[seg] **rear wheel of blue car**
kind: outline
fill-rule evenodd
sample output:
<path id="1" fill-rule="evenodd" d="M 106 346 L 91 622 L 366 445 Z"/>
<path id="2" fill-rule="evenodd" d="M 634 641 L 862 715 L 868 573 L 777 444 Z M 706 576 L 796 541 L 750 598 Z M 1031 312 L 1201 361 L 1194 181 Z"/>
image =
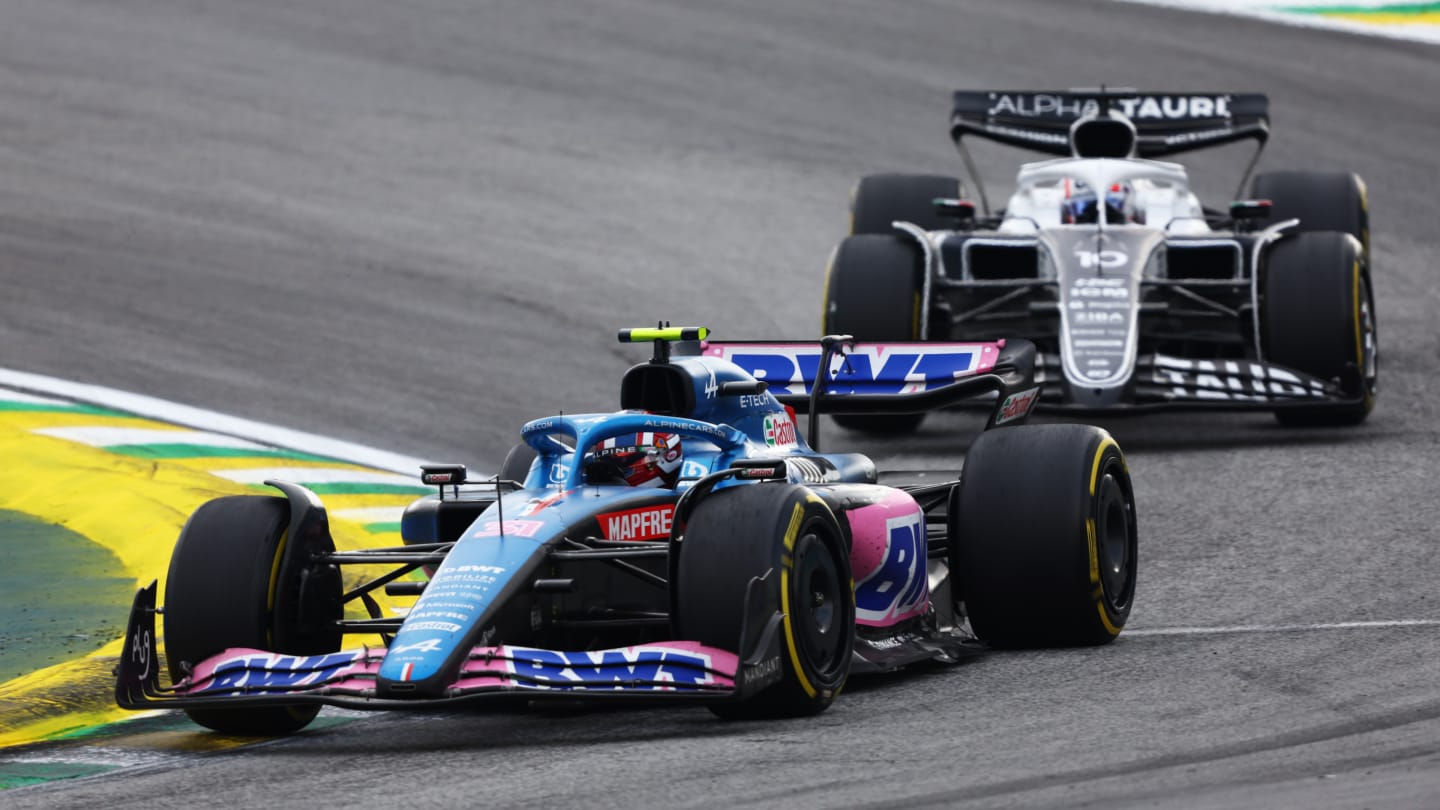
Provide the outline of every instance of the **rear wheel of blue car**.
<path id="1" fill-rule="evenodd" d="M 304 555 L 331 550 L 328 538 L 308 538 L 302 543 L 293 543 L 288 535 L 290 512 L 287 499 L 264 496 L 231 496 L 204 503 L 185 524 L 176 543 L 166 581 L 164 623 L 165 648 L 171 680 L 178 683 L 200 662 L 226 649 L 245 648 L 304 655 L 331 653 L 339 649 L 341 636 L 335 621 L 341 618 L 340 577 L 331 570 L 312 572 L 285 563 L 288 555 Z M 320 710 L 317 705 L 263 707 L 186 709 L 186 713 L 199 725 L 227 734 L 272 736 L 294 732 L 308 725 Z"/>
<path id="2" fill-rule="evenodd" d="M 960 483 L 952 493 L 949 514 L 951 581 L 976 634 L 995 647 L 1077 646 L 1106 644 L 1120 634 L 1131 610 L 1136 582 L 1138 538 L 1132 486 L 1122 451 L 1107 432 L 1092 426 L 1064 424 L 1005 428 L 984 432 L 967 453 Z"/>
<path id="3" fill-rule="evenodd" d="M 925 269 L 920 248 L 899 235 L 860 235 L 847 237 L 835 248 L 827 272 L 822 327 L 825 334 L 846 334 L 865 342 L 910 341 L 923 339 L 920 328 L 921 293 Z M 848 429 L 875 434 L 889 435 L 913 432 L 923 422 L 924 414 L 834 415 L 836 423 Z M 842 387 L 845 378 L 841 374 L 833 384 Z"/>
<path id="4" fill-rule="evenodd" d="M 1345 232 L 1308 232 L 1283 239 L 1269 249 L 1260 282 L 1263 299 L 1261 327 L 1263 359 L 1337 385 L 1347 402 L 1331 402 L 1275 410 L 1276 418 L 1283 424 L 1299 426 L 1344 426 L 1362 423 L 1374 407 L 1378 381 L 1378 347 L 1375 311 L 1361 243 Z"/>
<path id="5" fill-rule="evenodd" d="M 741 673 L 740 679 L 761 690 L 744 700 L 712 703 L 711 710 L 726 719 L 810 716 L 826 709 L 841 690 L 849 674 L 854 643 L 855 611 L 853 587 L 843 535 L 834 514 L 820 499 L 799 485 L 769 483 L 733 487 L 708 494 L 687 517 L 677 552 L 672 601 L 676 637 L 735 652 L 743 658 L 761 649 L 762 655 Z"/>

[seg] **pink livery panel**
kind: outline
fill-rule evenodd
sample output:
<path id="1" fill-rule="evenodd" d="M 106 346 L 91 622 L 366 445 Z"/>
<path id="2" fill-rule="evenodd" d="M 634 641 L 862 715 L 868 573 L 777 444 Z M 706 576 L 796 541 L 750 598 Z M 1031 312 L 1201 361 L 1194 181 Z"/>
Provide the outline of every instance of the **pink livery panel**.
<path id="1" fill-rule="evenodd" d="M 865 490 L 873 490 L 874 498 L 870 503 L 850 509 L 844 513 L 852 532 L 851 565 L 854 579 L 858 625 L 889 626 L 922 614 L 929 605 L 928 578 L 928 545 L 924 515 L 918 504 L 905 492 L 884 487 L 865 486 Z"/>
<path id="2" fill-rule="evenodd" d="M 716 693 L 734 692 L 738 661 L 734 653 L 686 641 L 669 641 L 611 649 L 588 651 L 559 651 L 509 645 L 475 647 L 447 691 L 450 698 L 485 692 L 542 691 Z M 374 697 L 375 677 L 387 651 L 382 648 L 365 648 L 322 655 L 296 656 L 237 647 L 213 656 L 197 666 L 191 678 L 179 685 L 176 693 L 186 696 L 284 694 L 301 693 Z"/>

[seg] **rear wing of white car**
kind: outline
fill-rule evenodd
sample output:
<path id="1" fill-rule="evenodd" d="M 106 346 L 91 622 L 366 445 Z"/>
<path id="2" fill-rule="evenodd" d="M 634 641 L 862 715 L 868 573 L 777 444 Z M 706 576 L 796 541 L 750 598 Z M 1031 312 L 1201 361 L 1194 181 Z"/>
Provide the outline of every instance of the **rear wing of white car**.
<path id="1" fill-rule="evenodd" d="M 969 135 L 1052 155 L 1071 156 L 1069 130 L 1074 121 L 1109 109 L 1121 113 L 1136 126 L 1138 157 L 1156 158 L 1243 140 L 1256 140 L 1262 147 L 1269 134 L 1268 97 L 1257 93 L 1163 93 L 1112 89 L 1053 91 L 955 91 L 950 136 L 958 142 Z"/>
<path id="2" fill-rule="evenodd" d="M 1235 195 L 1240 195 L 1269 137 L 1268 96 L 1257 93 L 1176 93 L 1142 92 L 1126 88 L 1060 90 L 1056 91 L 955 90 L 950 133 L 980 197 L 983 211 L 990 214 L 989 202 L 976 165 L 965 145 L 966 135 L 1046 154 L 1070 157 L 1077 154 L 1071 141 L 1071 127 L 1076 121 L 1111 111 L 1121 114 L 1135 126 L 1134 156 L 1151 159 L 1252 139 L 1257 146 L 1242 175 Z"/>

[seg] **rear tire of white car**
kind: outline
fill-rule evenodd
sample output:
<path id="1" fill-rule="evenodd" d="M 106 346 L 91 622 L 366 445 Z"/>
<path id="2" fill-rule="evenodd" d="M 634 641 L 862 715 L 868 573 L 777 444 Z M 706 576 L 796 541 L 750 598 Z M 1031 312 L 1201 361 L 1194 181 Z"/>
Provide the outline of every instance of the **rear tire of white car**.
<path id="1" fill-rule="evenodd" d="M 1277 410 L 1274 415 L 1283 424 L 1297 426 L 1347 426 L 1362 423 L 1374 406 L 1378 377 L 1378 348 L 1372 293 L 1360 243 L 1345 232 L 1301 233 L 1281 240 L 1269 249 L 1261 277 L 1262 303 L 1262 337 L 1265 360 L 1329 381 L 1337 380 L 1357 402 Z"/>
<path id="2" fill-rule="evenodd" d="M 877 174 L 863 177 L 852 192 L 851 209 L 851 234 L 894 234 L 895 230 L 892 223 L 898 221 L 911 222 L 926 230 L 954 229 L 955 222 L 937 213 L 933 204 L 935 198 L 958 198 L 962 189 L 959 178 L 933 175 L 895 174 Z"/>
<path id="3" fill-rule="evenodd" d="M 1100 428 L 1085 425 L 1059 424 L 1000 428 L 983 433 L 967 452 L 960 484 L 953 490 L 949 507 L 950 561 L 955 600 L 961 601 L 975 633 L 994 647 L 1084 646 L 1107 644 L 1120 634 L 1129 616 L 1135 592 L 1138 540 L 1133 490 L 1124 456 L 1114 439 Z"/>
<path id="4" fill-rule="evenodd" d="M 920 325 L 921 292 L 925 268 L 920 248 L 901 236 L 868 234 L 844 238 L 831 256 L 825 284 L 825 307 L 822 316 L 822 334 L 849 334 L 858 341 L 871 342 L 923 340 Z M 836 423 L 851 430 L 880 435 L 895 435 L 913 432 L 923 422 L 924 414 L 897 414 L 893 415 L 834 415 Z"/>
<path id="5" fill-rule="evenodd" d="M 1251 197 L 1255 199 L 1268 199 L 1273 203 L 1266 224 L 1297 218 L 1301 221 L 1289 232 L 1316 232 L 1337 231 L 1350 234 L 1360 242 L 1367 268 L 1370 262 L 1370 247 L 1368 221 L 1368 197 L 1364 181 L 1356 174 L 1340 172 L 1278 171 L 1257 174 L 1252 183 Z"/>
<path id="6" fill-rule="evenodd" d="M 499 481 L 515 481 L 523 487 L 534 462 L 538 457 L 538 452 L 526 442 L 520 442 L 513 446 L 504 459 L 497 477 Z"/>

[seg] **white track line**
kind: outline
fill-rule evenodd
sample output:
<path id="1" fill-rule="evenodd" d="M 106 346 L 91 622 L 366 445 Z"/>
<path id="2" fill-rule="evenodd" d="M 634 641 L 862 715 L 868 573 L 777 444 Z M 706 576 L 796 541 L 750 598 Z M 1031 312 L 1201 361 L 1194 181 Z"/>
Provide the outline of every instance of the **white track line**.
<path id="1" fill-rule="evenodd" d="M 110 447 L 136 445 L 159 445 L 182 444 L 250 450 L 266 450 L 271 448 L 251 441 L 232 436 L 203 431 L 180 429 L 172 430 L 90 426 L 72 426 L 36 429 L 34 433 L 81 443 L 96 447 Z"/>
<path id="2" fill-rule="evenodd" d="M 400 521 L 404 510 L 404 506 L 389 506 L 385 507 L 367 507 L 333 510 L 329 512 L 329 516 L 353 521 L 364 524 L 377 523 L 395 523 Z"/>
<path id="3" fill-rule="evenodd" d="M 1286 625 L 1243 625 L 1208 627 L 1185 627 L 1126 629 L 1123 634 L 1127 637 L 1140 636 L 1186 636 L 1279 633 L 1368 629 L 1386 629 L 1440 626 L 1440 619 L 1397 619 L 1388 620 Z"/>
<path id="4" fill-rule="evenodd" d="M 83 384 L 37 374 L 0 368 L 0 384 L 30 392 L 60 397 L 188 427 L 250 439 L 270 445 L 333 458 L 375 468 L 416 476 L 423 460 L 362 445 L 298 431 L 271 424 L 248 420 L 146 396 L 95 385 Z"/>
<path id="5" fill-rule="evenodd" d="M 63 400 L 37 396 L 8 389 L 0 389 L 0 401 L 9 402 L 18 402 L 30 405 L 62 406 L 71 404 Z"/>
<path id="6" fill-rule="evenodd" d="M 338 483 L 415 486 L 419 485 L 418 475 L 409 475 L 348 469 L 288 467 L 216 470 L 212 474 L 238 483 L 251 484 L 260 484 L 269 478 L 302 484 L 327 484 Z"/>
<path id="7" fill-rule="evenodd" d="M 67 747 L 53 750 L 41 749 L 32 753 L 8 758 L 6 762 L 29 764 L 81 764 L 125 768 L 177 761 L 199 759 L 197 754 L 187 752 L 151 751 L 135 748 L 124 748 L 116 746 L 90 745 L 92 746 Z"/>

